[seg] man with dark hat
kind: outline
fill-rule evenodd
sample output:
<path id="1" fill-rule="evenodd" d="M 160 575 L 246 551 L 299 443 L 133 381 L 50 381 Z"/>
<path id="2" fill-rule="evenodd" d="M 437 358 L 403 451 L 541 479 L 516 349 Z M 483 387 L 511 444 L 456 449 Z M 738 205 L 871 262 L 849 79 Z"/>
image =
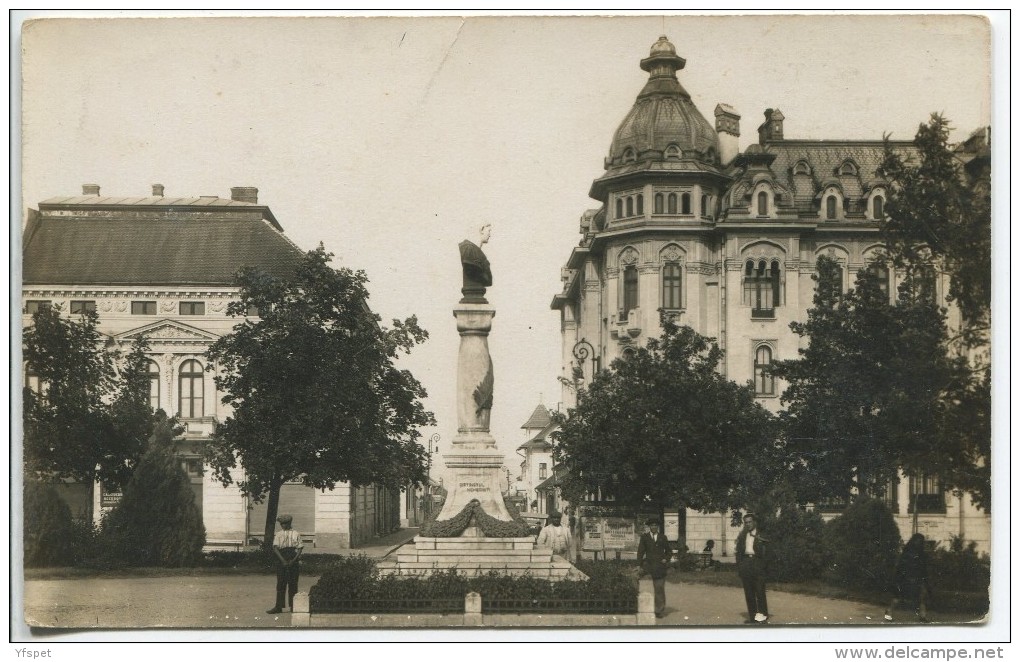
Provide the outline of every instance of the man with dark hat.
<path id="1" fill-rule="evenodd" d="M 277 519 L 282 529 L 274 535 L 273 550 L 276 559 L 277 581 L 275 606 L 266 612 L 270 614 L 282 613 L 285 603 L 285 596 L 289 596 L 289 605 L 293 613 L 293 600 L 297 590 L 299 575 L 299 559 L 303 550 L 303 545 L 300 534 L 292 528 L 293 517 L 288 514 L 282 514 Z"/>
<path id="2" fill-rule="evenodd" d="M 666 604 L 665 591 L 665 584 L 668 566 L 672 556 L 672 551 L 669 543 L 664 533 L 660 532 L 658 519 L 651 518 L 646 521 L 649 531 L 643 534 L 640 539 L 637 554 L 637 559 L 642 573 L 646 573 L 651 576 L 654 590 L 654 605 L 656 617 L 663 618 Z"/>
<path id="3" fill-rule="evenodd" d="M 570 531 L 562 526 L 562 516 L 557 511 L 549 514 L 549 522 L 541 531 L 536 542 L 536 547 L 547 547 L 552 549 L 554 554 L 560 555 L 566 557 L 572 544 Z"/>
<path id="4" fill-rule="evenodd" d="M 769 616 L 765 591 L 766 547 L 767 540 L 758 531 L 755 513 L 747 512 L 743 518 L 744 525 L 736 540 L 736 555 L 737 569 L 743 585 L 748 613 L 747 623 L 766 623 Z"/>

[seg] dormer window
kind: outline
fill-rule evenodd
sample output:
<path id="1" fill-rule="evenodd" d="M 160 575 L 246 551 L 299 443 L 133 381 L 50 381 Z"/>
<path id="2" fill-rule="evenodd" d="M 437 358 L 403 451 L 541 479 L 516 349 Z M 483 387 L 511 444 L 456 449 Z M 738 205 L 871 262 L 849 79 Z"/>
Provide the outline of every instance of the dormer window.
<path id="1" fill-rule="evenodd" d="M 666 148 L 665 153 L 665 158 L 670 159 L 677 160 L 681 158 L 682 152 L 677 145 L 671 144 Z"/>
<path id="2" fill-rule="evenodd" d="M 826 220 L 835 220 L 837 217 L 837 199 L 835 195 L 828 195 L 825 200 L 825 216 Z"/>
<path id="3" fill-rule="evenodd" d="M 874 196 L 872 200 L 872 217 L 876 220 L 880 220 L 884 218 L 884 197 L 880 194 Z"/>
<path id="4" fill-rule="evenodd" d="M 840 165 L 838 172 L 839 175 L 857 175 L 857 166 L 850 160 L 846 160 Z"/>
<path id="5" fill-rule="evenodd" d="M 757 216 L 768 216 L 769 212 L 769 198 L 768 193 L 764 191 L 760 191 L 757 195 Z"/>
<path id="6" fill-rule="evenodd" d="M 634 162 L 636 159 L 636 155 L 634 149 L 629 147 L 623 151 L 623 162 L 626 163 Z"/>
<path id="7" fill-rule="evenodd" d="M 797 163 L 794 167 L 793 171 L 794 175 L 810 175 L 811 171 L 810 167 L 807 162 L 802 160 Z"/>

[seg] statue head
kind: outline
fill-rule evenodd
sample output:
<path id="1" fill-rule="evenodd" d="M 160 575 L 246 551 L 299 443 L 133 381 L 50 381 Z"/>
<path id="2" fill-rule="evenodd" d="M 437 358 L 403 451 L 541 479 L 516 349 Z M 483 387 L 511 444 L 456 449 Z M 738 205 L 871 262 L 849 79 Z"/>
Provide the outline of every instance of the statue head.
<path id="1" fill-rule="evenodd" d="M 480 237 L 479 246 L 483 245 L 489 241 L 491 234 L 491 223 L 487 223 L 480 227 Z"/>

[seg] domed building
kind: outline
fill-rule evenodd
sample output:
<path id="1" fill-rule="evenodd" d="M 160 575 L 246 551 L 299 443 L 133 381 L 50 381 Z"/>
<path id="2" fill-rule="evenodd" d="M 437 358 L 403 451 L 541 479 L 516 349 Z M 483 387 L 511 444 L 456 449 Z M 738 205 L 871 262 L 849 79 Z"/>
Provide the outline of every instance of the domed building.
<path id="1" fill-rule="evenodd" d="M 767 108 L 755 143 L 740 151 L 740 114 L 723 102 L 714 107 L 714 127 L 696 107 L 677 76 L 687 63 L 664 35 L 639 64 L 649 77 L 612 138 L 602 175 L 593 181 L 589 194 L 600 205 L 581 214 L 579 239 L 562 270 L 563 289 L 553 297 L 552 307 L 561 314 L 563 402 L 574 404 L 573 379 L 590 380 L 593 373 L 661 334 L 660 309 L 679 323 L 715 340 L 724 351 L 722 374 L 737 383 L 753 383 L 759 403 L 777 412 L 784 387 L 764 370 L 773 361 L 796 358 L 802 340 L 790 330 L 790 322 L 804 321 L 813 299 L 815 266 L 820 255 L 830 256 L 841 265 L 845 290 L 860 269 L 871 268 L 882 277 L 891 302 L 904 275 L 872 263 L 882 250 L 877 219 L 882 218 L 887 184 L 877 170 L 884 156 L 882 140 L 797 140 L 784 136 L 784 114 L 777 108 Z M 936 477 L 919 477 L 916 488 L 930 512 L 920 513 L 930 539 L 946 541 L 961 533 L 987 550 L 990 538 L 988 516 L 963 499 L 945 492 Z M 708 539 L 722 542 L 721 553 L 730 554 L 738 530 L 729 528 L 727 517 L 686 512 L 686 542 L 691 549 L 700 549 Z M 914 479 L 904 478 L 889 485 L 884 497 L 908 537 L 913 516 L 909 504 Z M 934 285 L 939 301 L 947 295 L 948 275 L 941 274 Z M 837 513 L 842 504 L 816 504 L 822 512 Z M 899 142 L 894 150 L 913 151 L 912 142 Z M 950 324 L 959 323 L 958 312 L 950 310 Z"/>

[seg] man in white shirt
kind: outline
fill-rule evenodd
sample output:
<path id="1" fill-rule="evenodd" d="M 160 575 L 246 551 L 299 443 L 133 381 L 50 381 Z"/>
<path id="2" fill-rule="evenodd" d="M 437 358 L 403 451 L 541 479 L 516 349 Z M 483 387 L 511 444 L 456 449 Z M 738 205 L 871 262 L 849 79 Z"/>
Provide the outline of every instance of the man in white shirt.
<path id="1" fill-rule="evenodd" d="M 748 623 L 766 623 L 769 616 L 765 588 L 766 552 L 766 539 L 758 532 L 755 514 L 749 512 L 745 514 L 743 520 L 744 526 L 736 539 L 736 557 L 738 573 L 743 585 L 748 613 Z"/>
<path id="2" fill-rule="evenodd" d="M 276 559 L 277 581 L 275 606 L 266 612 L 270 614 L 282 613 L 285 603 L 285 597 L 289 595 L 289 605 L 293 613 L 293 599 L 297 591 L 299 575 L 299 559 L 303 550 L 303 545 L 300 534 L 292 528 L 292 516 L 288 514 L 282 514 L 277 519 L 282 529 L 274 535 L 273 550 Z"/>
<path id="3" fill-rule="evenodd" d="M 540 532 L 536 542 L 536 547 L 545 547 L 552 548 L 554 554 L 560 555 L 566 557 L 571 546 L 571 534 L 569 530 L 562 526 L 562 517 L 558 512 L 550 513 L 549 522 Z"/>

